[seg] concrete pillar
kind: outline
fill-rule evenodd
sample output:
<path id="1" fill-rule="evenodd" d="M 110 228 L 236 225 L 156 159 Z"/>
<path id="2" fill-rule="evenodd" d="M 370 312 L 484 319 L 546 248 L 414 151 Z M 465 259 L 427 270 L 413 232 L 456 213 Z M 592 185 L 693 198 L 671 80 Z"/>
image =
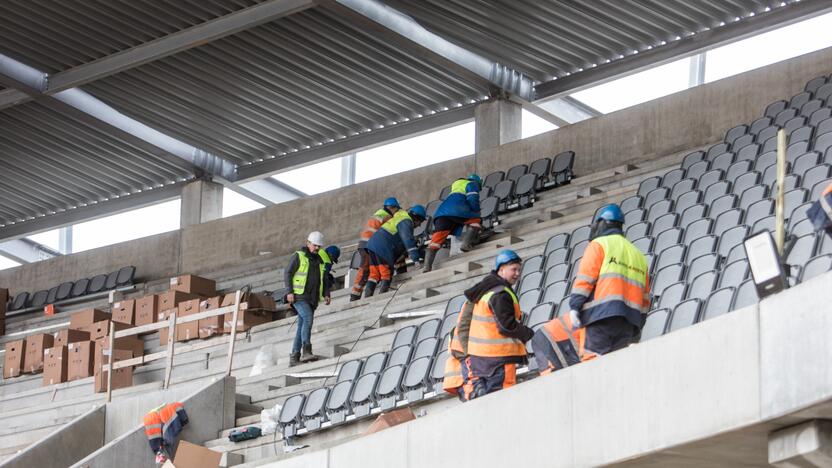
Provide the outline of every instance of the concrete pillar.
<path id="1" fill-rule="evenodd" d="M 341 157 L 341 188 L 355 184 L 356 176 L 356 153 L 352 153 Z"/>
<path id="2" fill-rule="evenodd" d="M 186 185 L 182 190 L 181 199 L 180 227 L 182 228 L 222 218 L 223 194 L 223 185 L 205 180 L 197 180 Z"/>
<path id="3" fill-rule="evenodd" d="M 59 251 L 63 254 L 67 255 L 73 253 L 73 226 L 70 225 L 60 229 L 59 232 Z"/>
<path id="4" fill-rule="evenodd" d="M 522 133 L 522 107 L 518 104 L 505 100 L 493 100 L 478 105 L 475 109 L 475 152 L 496 147 L 509 142 L 521 139 Z"/>
<path id="5" fill-rule="evenodd" d="M 706 52 L 704 52 L 690 57 L 689 74 L 689 87 L 692 87 L 704 84 L 705 79 L 706 61 Z"/>
<path id="6" fill-rule="evenodd" d="M 782 468 L 803 467 L 825 467 L 832 466 L 832 421 L 826 420 L 813 420 L 774 432 L 769 435 L 768 451 L 769 463 L 774 466 Z"/>

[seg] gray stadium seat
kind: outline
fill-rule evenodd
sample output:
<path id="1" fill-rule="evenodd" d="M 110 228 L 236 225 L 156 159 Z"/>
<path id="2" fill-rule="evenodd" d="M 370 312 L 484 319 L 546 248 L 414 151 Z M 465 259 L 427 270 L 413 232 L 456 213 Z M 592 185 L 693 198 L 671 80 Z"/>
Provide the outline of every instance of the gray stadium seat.
<path id="1" fill-rule="evenodd" d="M 392 343 L 391 348 L 392 349 L 396 348 L 403 345 L 409 345 L 413 343 L 418 330 L 416 326 L 408 326 L 399 330 L 396 334 Z"/>
<path id="2" fill-rule="evenodd" d="M 643 221 L 646 219 L 646 210 L 642 209 L 636 209 L 625 212 L 625 225 L 628 225 Z"/>
<path id="3" fill-rule="evenodd" d="M 815 98 L 829 101 L 828 100 L 829 97 L 832 96 L 832 84 L 828 83 L 821 86 L 815 91 L 814 96 Z"/>
<path id="4" fill-rule="evenodd" d="M 308 430 L 315 430 L 320 428 L 326 414 L 326 403 L 331 389 L 325 387 L 316 389 L 310 392 L 307 397 L 302 411 L 303 425 Z"/>
<path id="5" fill-rule="evenodd" d="M 706 272 L 716 270 L 719 265 L 720 257 L 715 253 L 707 253 L 697 257 L 688 259 L 687 262 L 689 266 L 686 273 L 686 280 L 690 283 L 698 276 Z"/>
<path id="6" fill-rule="evenodd" d="M 540 297 L 541 293 L 541 289 L 533 289 L 524 292 L 518 296 L 518 300 L 521 311 L 526 311 L 530 310 L 538 304 Z"/>
<path id="7" fill-rule="evenodd" d="M 738 149 L 736 157 L 736 162 L 745 161 L 751 161 L 755 160 L 760 153 L 761 146 L 757 144 L 750 144 Z"/>
<path id="8" fill-rule="evenodd" d="M 814 128 L 807 125 L 793 128 L 789 133 L 789 140 L 790 144 L 788 149 L 788 153 L 800 151 L 797 155 L 806 152 L 814 132 Z M 800 119 L 805 120 L 802 116 Z"/>
<path id="9" fill-rule="evenodd" d="M 744 224 L 752 226 L 760 220 L 773 214 L 774 210 L 774 201 L 771 199 L 763 199 L 751 204 L 746 211 L 744 222 Z"/>
<path id="10" fill-rule="evenodd" d="M 832 178 L 827 178 L 829 179 L 822 180 L 814 184 L 811 189 L 811 195 L 810 200 L 816 200 L 820 197 L 823 192 L 832 182 Z"/>
<path id="11" fill-rule="evenodd" d="M 639 188 L 636 194 L 644 198 L 647 194 L 647 193 L 661 186 L 661 177 L 655 176 L 644 180 L 640 183 Z"/>
<path id="12" fill-rule="evenodd" d="M 393 348 L 390 353 L 388 360 L 384 369 L 399 365 L 406 365 L 410 360 L 411 354 L 413 353 L 414 349 L 413 345 L 407 344 Z"/>
<path id="13" fill-rule="evenodd" d="M 693 164 L 704 160 L 705 155 L 705 151 L 697 151 L 690 153 L 685 156 L 682 161 L 681 168 L 686 170 Z M 726 142 L 728 137 L 726 134 Z"/>
<path id="14" fill-rule="evenodd" d="M 743 190 L 751 186 L 758 184 L 762 174 L 752 171 L 752 162 L 746 160 L 744 161 L 738 161 L 730 166 L 725 175 L 725 180 L 731 182 L 733 193 L 741 194 Z"/>
<path id="15" fill-rule="evenodd" d="M 717 253 L 724 257 L 727 256 L 732 248 L 737 245 L 741 245 L 744 240 L 747 236 L 749 228 L 743 224 L 729 229 L 720 235 L 719 242 L 717 248 Z"/>
<path id="16" fill-rule="evenodd" d="M 529 168 L 529 173 L 537 175 L 537 183 L 536 190 L 543 190 L 550 181 L 551 161 L 549 158 L 542 158 L 532 162 Z"/>
<path id="17" fill-rule="evenodd" d="M 643 238 L 636 239 L 631 241 L 633 245 L 637 248 L 643 253 L 647 253 L 652 252 L 653 239 L 650 237 L 641 237 Z"/>
<path id="18" fill-rule="evenodd" d="M 715 252 L 718 239 L 715 235 L 707 235 L 693 240 L 688 246 L 687 259 L 692 260 L 706 254 Z"/>
<path id="19" fill-rule="evenodd" d="M 385 366 L 387 359 L 387 352 L 379 352 L 371 355 L 367 357 L 362 368 L 361 375 L 364 375 L 372 373 L 379 373 Z M 457 322 L 454 320 L 454 324 Z"/>
<path id="20" fill-rule="evenodd" d="M 707 210 L 707 205 L 700 203 L 695 205 L 694 205 L 687 208 L 682 211 L 682 215 L 679 224 L 679 226 L 686 229 L 691 223 L 701 218 L 705 217 Z"/>
<path id="21" fill-rule="evenodd" d="M 89 279 L 83 278 L 76 281 L 73 285 L 71 293 L 71 297 L 76 298 L 74 297 L 79 297 L 87 294 L 90 282 Z"/>
<path id="22" fill-rule="evenodd" d="M 569 290 L 569 283 L 566 281 L 559 281 L 551 284 L 547 286 L 544 292 L 542 299 L 540 300 L 542 303 L 551 302 L 557 304 L 566 296 Z"/>
<path id="23" fill-rule="evenodd" d="M 706 152 L 706 156 L 705 159 L 712 162 L 714 158 L 730 150 L 730 144 L 724 143 L 718 143 L 714 145 L 710 146 Z"/>
<path id="24" fill-rule="evenodd" d="M 427 320 L 419 325 L 417 334 L 414 342 L 418 343 L 423 340 L 427 338 L 432 338 L 437 336 L 441 322 L 441 320 L 437 318 Z"/>
<path id="25" fill-rule="evenodd" d="M 410 357 L 411 362 L 417 359 L 425 357 L 431 357 L 434 355 L 438 345 L 439 345 L 439 340 L 434 337 L 428 337 L 418 342 L 415 349 Z"/>
<path id="26" fill-rule="evenodd" d="M 687 282 L 681 281 L 672 284 L 664 288 L 662 294 L 658 297 L 657 306 L 660 310 L 661 308 L 671 309 L 684 300 L 687 287 Z"/>
<path id="27" fill-rule="evenodd" d="M 533 205 L 536 198 L 535 191 L 535 187 L 537 183 L 537 176 L 534 174 L 525 174 L 518 179 L 513 194 L 513 203 L 511 208 L 523 209 Z"/>
<path id="28" fill-rule="evenodd" d="M 665 288 L 672 284 L 680 281 L 683 279 L 684 269 L 684 264 L 676 264 L 667 266 L 657 271 L 653 284 L 652 293 L 655 295 L 661 296 Z"/>
<path id="29" fill-rule="evenodd" d="M 74 283 L 70 282 L 64 282 L 57 287 L 55 300 L 59 302 L 67 299 L 70 297 L 72 289 Z"/>
<path id="30" fill-rule="evenodd" d="M 748 125 L 741 124 L 728 130 L 725 135 L 724 142 L 729 144 L 733 144 L 736 139 L 747 134 L 749 129 Z"/>
<path id="31" fill-rule="evenodd" d="M 747 279 L 750 273 L 747 259 L 740 259 L 729 263 L 727 263 L 720 274 L 719 285 L 720 288 L 730 287 L 737 288 L 741 283 Z"/>
<path id="32" fill-rule="evenodd" d="M 528 173 L 528 168 L 525 164 L 522 164 L 511 167 L 507 172 L 506 177 L 507 180 L 512 180 L 516 182 L 524 175 Z"/>
<path id="33" fill-rule="evenodd" d="M 548 256 L 548 254 L 556 249 L 565 247 L 569 246 L 569 234 L 561 233 L 562 234 L 557 234 L 549 238 L 544 251 L 544 255 Z"/>
<path id="34" fill-rule="evenodd" d="M 589 239 L 591 229 L 592 228 L 588 225 L 576 228 L 571 234 L 569 242 L 569 247 L 573 248 L 581 242 Z"/>
<path id="35" fill-rule="evenodd" d="M 813 234 L 798 237 L 792 246 L 791 249 L 786 256 L 786 263 L 793 266 L 802 266 L 811 258 L 815 255 L 817 244 L 817 237 Z"/>
<path id="36" fill-rule="evenodd" d="M 527 326 L 532 327 L 539 324 L 547 322 L 553 318 L 555 308 L 554 303 L 548 303 L 548 302 L 539 305 L 532 309 L 528 316 L 526 323 Z"/>
<path id="37" fill-rule="evenodd" d="M 570 251 L 568 248 L 560 248 L 550 252 L 546 258 L 544 268 L 548 269 L 549 268 L 557 264 L 564 263 L 568 262 Z"/>
<path id="38" fill-rule="evenodd" d="M 677 200 L 675 201 L 674 206 L 676 213 L 683 213 L 686 209 L 699 203 L 700 203 L 703 197 L 703 193 L 698 190 L 693 190 L 679 196 Z"/>
<path id="39" fill-rule="evenodd" d="M 540 288 L 541 284 L 543 280 L 543 272 L 535 271 L 525 276 L 522 277 L 517 292 L 518 294 L 522 294 L 526 292 L 531 290 Z"/>
<path id="40" fill-rule="evenodd" d="M 640 222 L 626 227 L 625 232 L 625 236 L 631 241 L 635 239 L 649 235 L 651 230 L 651 224 L 647 222 Z"/>
<path id="41" fill-rule="evenodd" d="M 559 281 L 564 281 L 568 279 L 570 266 L 568 263 L 563 263 L 554 265 L 546 271 L 546 280 L 545 282 L 547 286 L 555 283 Z"/>
<path id="42" fill-rule="evenodd" d="M 575 154 L 573 151 L 568 151 L 557 154 L 553 157 L 552 170 L 552 180 L 555 184 L 557 186 L 563 185 L 570 182 L 573 176 L 573 169 Z"/>
<path id="43" fill-rule="evenodd" d="M 354 384 L 352 392 L 349 399 L 353 412 L 357 417 L 361 417 L 369 415 L 373 402 L 373 397 L 376 384 L 379 378 L 379 374 L 375 373 L 363 374 Z"/>
<path id="44" fill-rule="evenodd" d="M 825 164 L 820 164 L 803 171 L 801 179 L 801 185 L 803 188 L 811 191 L 809 199 L 814 201 L 821 193 L 816 194 L 814 188 L 817 183 L 822 181 L 826 181 L 832 173 L 832 166 Z"/>
<path id="45" fill-rule="evenodd" d="M 796 188 L 801 188 L 801 183 L 799 174 L 787 174 L 784 179 L 784 187 L 786 191 L 792 190 Z M 771 193 L 773 194 L 777 193 L 778 188 L 778 184 L 776 181 L 771 187 Z"/>
<path id="46" fill-rule="evenodd" d="M 662 182 L 661 186 L 670 189 L 677 183 L 685 177 L 685 170 L 680 168 L 676 168 L 678 169 L 673 169 L 664 174 L 662 178 Z"/>
<path id="47" fill-rule="evenodd" d="M 703 202 L 707 204 L 711 204 L 715 199 L 719 197 L 730 193 L 731 189 L 731 185 L 729 181 L 722 181 L 716 182 L 708 186 L 704 191 L 704 195 Z"/>
<path id="48" fill-rule="evenodd" d="M 29 292 L 22 292 L 17 294 L 12 302 L 11 310 L 20 310 L 25 308 L 29 302 Z"/>
<path id="49" fill-rule="evenodd" d="M 731 228 L 740 225 L 744 217 L 744 211 L 738 208 L 736 209 L 728 210 L 718 215 L 714 223 L 713 233 L 718 236 L 720 236 Z"/>
<path id="50" fill-rule="evenodd" d="M 664 334 L 670 312 L 670 309 L 657 309 L 649 314 L 646 318 L 644 326 L 642 328 L 639 342 L 643 342 L 655 338 Z"/>
<path id="51" fill-rule="evenodd" d="M 753 121 L 749 126 L 749 133 L 756 135 L 760 132 L 759 131 L 771 125 L 771 121 L 772 121 L 770 116 L 763 116 Z"/>
<path id="52" fill-rule="evenodd" d="M 681 228 L 670 228 L 654 236 L 653 251 L 659 253 L 670 246 L 681 243 L 684 232 Z"/>
<path id="53" fill-rule="evenodd" d="M 822 107 L 811 114 L 808 121 L 809 125 L 815 126 L 817 128 L 820 123 L 829 118 L 832 117 L 832 108 L 828 107 Z"/>
<path id="54" fill-rule="evenodd" d="M 666 187 L 660 187 L 650 191 L 644 198 L 644 208 L 649 209 L 656 203 L 670 198 L 670 189 Z"/>
<path id="55" fill-rule="evenodd" d="M 658 201 L 650 206 L 647 215 L 647 221 L 651 221 L 651 224 L 659 217 L 665 214 L 673 211 L 673 204 L 672 200 L 667 199 Z"/>
<path id="56" fill-rule="evenodd" d="M 809 123 L 809 119 L 812 114 L 824 106 L 824 102 L 819 99 L 813 99 L 803 104 L 800 108 L 800 115 L 807 118 L 807 124 Z"/>
<path id="57" fill-rule="evenodd" d="M 98 275 L 90 278 L 90 283 L 87 290 L 88 293 L 95 293 L 103 291 L 105 288 L 107 277 L 107 275 Z"/>
<path id="58" fill-rule="evenodd" d="M 751 134 L 747 134 L 739 137 L 731 144 L 731 151 L 736 154 L 742 149 L 749 145 L 753 145 L 755 140 L 755 136 Z M 735 159 L 739 161 L 739 158 Z"/>
<path id="59" fill-rule="evenodd" d="M 763 184 L 759 184 L 750 187 L 741 192 L 738 207 L 744 210 L 748 208 L 753 203 L 769 196 L 769 187 Z"/>
<path id="60" fill-rule="evenodd" d="M 514 190 L 514 180 L 506 180 L 500 181 L 494 189 L 492 195 L 498 199 L 498 212 L 502 213 L 507 211 L 510 200 Z"/>
<path id="61" fill-rule="evenodd" d="M 660 269 L 666 266 L 684 262 L 686 250 L 686 246 L 682 244 L 677 244 L 668 247 L 657 253 L 659 258 L 656 262 L 656 269 Z"/>
<path id="62" fill-rule="evenodd" d="M 786 108 L 780 112 L 774 117 L 773 124 L 781 127 L 789 120 L 798 115 L 799 112 L 798 109 L 792 108 Z"/>
<path id="63" fill-rule="evenodd" d="M 442 393 L 442 383 L 444 379 L 444 372 L 446 363 L 449 353 L 446 349 L 442 349 L 434 359 L 431 365 L 430 376 L 430 382 L 432 383 L 434 391 L 438 393 Z"/>
<path id="64" fill-rule="evenodd" d="M 790 226 L 788 230 L 788 234 L 798 237 L 814 233 L 814 226 L 811 219 L 802 219 L 793 224 L 790 220 Z"/>
<path id="65" fill-rule="evenodd" d="M 786 192 L 784 196 L 784 212 L 787 219 L 791 217 L 796 208 L 807 201 L 809 195 L 807 190 L 801 188 L 797 188 Z"/>
<path id="66" fill-rule="evenodd" d="M 651 228 L 650 234 L 654 237 L 668 229 L 672 228 L 677 227 L 679 219 L 679 215 L 675 213 L 667 213 L 657 218 L 650 224 Z"/>
<path id="67" fill-rule="evenodd" d="M 401 383 L 401 386 L 405 396 L 409 403 L 413 403 L 422 400 L 425 394 L 425 391 L 429 384 L 430 374 L 431 369 L 432 357 L 422 357 L 411 362 L 406 371 Z"/>
<path id="68" fill-rule="evenodd" d="M 688 245 L 696 239 L 713 233 L 713 221 L 709 218 L 699 218 L 688 225 L 685 229 L 685 235 L 683 241 L 685 245 Z"/>
<path id="69" fill-rule="evenodd" d="M 672 189 L 670 198 L 675 201 L 679 199 L 682 195 L 696 189 L 697 179 L 687 178 L 689 179 L 683 179 L 674 184 Z"/>
<path id="70" fill-rule="evenodd" d="M 541 271 L 543 267 L 544 257 L 540 255 L 530 257 L 526 258 L 523 262 L 521 272 L 521 277 L 534 271 Z"/>
<path id="71" fill-rule="evenodd" d="M 731 287 L 727 287 L 711 292 L 701 312 L 701 316 L 700 321 L 708 320 L 727 313 L 730 311 L 732 299 L 735 293 L 735 288 Z"/>
<path id="72" fill-rule="evenodd" d="M 808 81 L 805 86 L 804 90 L 814 93 L 818 88 L 827 83 L 827 76 L 819 76 Z"/>
<path id="73" fill-rule="evenodd" d="M 46 304 L 54 304 L 57 300 L 57 293 L 58 287 L 56 286 L 51 288 L 50 288 L 47 295 Z"/>
<path id="74" fill-rule="evenodd" d="M 465 302 L 467 298 L 463 295 L 458 295 L 449 300 L 447 304 L 445 309 L 444 316 L 447 316 L 453 313 L 458 313 Z"/>
<path id="75" fill-rule="evenodd" d="M 689 299 L 682 302 L 675 307 L 672 314 L 671 314 L 667 328 L 668 333 L 690 326 L 697 322 L 699 317 L 699 311 L 701 307 L 701 299 Z"/>
<path id="76" fill-rule="evenodd" d="M 572 260 L 571 263 L 570 271 L 568 279 L 571 281 L 573 281 L 577 275 L 578 271 L 580 267 L 580 261 L 582 258 L 582 256 L 578 256 Z"/>
<path id="77" fill-rule="evenodd" d="M 297 394 L 291 396 L 285 400 L 278 416 L 278 423 L 285 437 L 291 436 L 296 434 L 297 429 L 301 422 L 301 414 L 306 398 L 306 394 Z"/>
<path id="78" fill-rule="evenodd" d="M 716 270 L 713 270 L 702 273 L 695 277 L 690 282 L 690 284 L 687 290 L 687 299 L 700 299 L 701 301 L 705 301 L 710 293 L 713 291 L 717 280 L 718 274 Z"/>
<path id="79" fill-rule="evenodd" d="M 737 196 L 733 194 L 727 194 L 718 197 L 715 199 L 711 200 L 709 204 L 708 217 L 715 219 L 724 212 L 734 209 L 740 204 Z"/>
<path id="80" fill-rule="evenodd" d="M 480 205 L 481 211 L 480 210 L 483 228 L 487 230 L 492 228 L 499 222 L 498 215 L 499 198 L 493 196 L 489 196 L 482 201 Z"/>
<path id="81" fill-rule="evenodd" d="M 804 176 L 807 171 L 816 167 L 820 162 L 821 158 L 819 154 L 815 152 L 808 152 L 797 157 L 791 167 L 792 174 Z"/>
<path id="82" fill-rule="evenodd" d="M 761 153 L 767 151 L 765 148 L 769 141 L 773 140 L 774 138 L 776 142 L 776 136 L 779 130 L 779 125 L 771 125 L 767 127 L 760 130 L 756 137 L 757 144 L 761 145 Z"/>
<path id="83" fill-rule="evenodd" d="M 700 179 L 701 175 L 708 171 L 710 163 L 704 160 L 691 164 L 686 170 L 685 177 L 689 178 Z"/>
<path id="84" fill-rule="evenodd" d="M 737 261 L 742 260 L 747 260 L 745 250 L 743 243 L 735 246 L 729 251 L 728 255 L 725 260 L 725 264 L 730 264 Z"/>
<path id="85" fill-rule="evenodd" d="M 636 195 L 627 198 L 622 201 L 619 205 L 621 209 L 624 213 L 633 209 L 637 209 L 642 207 L 643 200 L 640 196 Z"/>
<path id="86" fill-rule="evenodd" d="M 136 271 L 136 266 L 127 266 L 120 269 L 117 273 L 116 282 L 116 286 L 123 286 L 132 284 L 134 280 Z"/>
<path id="87" fill-rule="evenodd" d="M 337 376 L 336 383 L 344 382 L 353 380 L 359 376 L 363 363 L 360 359 L 356 359 L 343 363 L 340 368 Z"/>
<path id="88" fill-rule="evenodd" d="M 807 261 L 801 271 L 800 281 L 802 282 L 813 278 L 817 276 L 832 270 L 832 254 L 822 254 L 814 257 Z"/>
<path id="89" fill-rule="evenodd" d="M 734 153 L 730 152 L 725 152 L 713 158 L 711 163 L 710 170 L 721 170 L 726 171 L 734 163 L 735 159 Z"/>
<path id="90" fill-rule="evenodd" d="M 755 285 L 752 279 L 749 279 L 740 284 L 735 293 L 731 308 L 731 310 L 737 310 L 750 305 L 758 303 L 758 299 Z"/>
<path id="91" fill-rule="evenodd" d="M 502 171 L 497 171 L 487 175 L 484 179 L 483 184 L 484 187 L 490 187 L 493 189 L 497 184 L 505 179 L 505 173 Z"/>
<path id="92" fill-rule="evenodd" d="M 446 186 L 441 190 L 438 199 L 443 201 L 449 196 L 452 189 L 451 186 Z"/>
<path id="93" fill-rule="evenodd" d="M 725 179 L 725 172 L 721 169 L 715 169 L 713 170 L 709 170 L 705 172 L 699 176 L 698 181 L 697 188 L 704 193 L 711 186 Z"/>
<path id="94" fill-rule="evenodd" d="M 792 97 L 789 101 L 789 107 L 797 109 L 801 108 L 802 106 L 813 98 L 812 92 L 803 91 L 803 92 L 797 94 Z"/>
<path id="95" fill-rule="evenodd" d="M 32 294 L 28 304 L 29 307 L 38 308 L 38 309 L 42 308 L 47 304 L 49 292 L 48 290 L 42 290 L 36 292 Z"/>
<path id="96" fill-rule="evenodd" d="M 818 135 L 813 146 L 813 150 L 823 154 L 826 154 L 828 148 L 832 147 L 832 132 L 820 133 L 820 130 L 818 130 Z M 824 124 L 823 121 L 819 126 L 819 127 Z"/>

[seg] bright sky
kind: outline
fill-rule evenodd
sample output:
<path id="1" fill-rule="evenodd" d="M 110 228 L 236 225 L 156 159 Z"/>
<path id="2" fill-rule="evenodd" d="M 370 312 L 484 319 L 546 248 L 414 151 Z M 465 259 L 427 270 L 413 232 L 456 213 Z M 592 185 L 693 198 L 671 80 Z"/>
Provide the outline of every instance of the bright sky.
<path id="1" fill-rule="evenodd" d="M 710 82 L 820 49 L 832 46 L 832 13 L 830 13 L 706 52 L 705 82 Z M 474 123 L 470 122 L 427 134 L 360 152 L 356 156 L 356 181 L 361 182 L 472 154 L 474 147 Z M 683 90 L 688 88 L 690 59 L 683 59 L 576 93 L 573 97 L 604 113 L 612 112 Z M 73 235 L 73 250 L 77 252 L 172 230 L 179 229 L 179 199 L 165 203 L 75 225 Z M 339 188 L 341 179 L 341 157 L 332 160 L 279 174 L 275 178 L 311 195 Z M 227 189 L 223 201 L 223 217 L 262 208 L 260 204 Z M 523 110 L 523 138 L 555 129 L 554 125 Z M 58 229 L 28 237 L 58 250 Z M 14 267 L 17 263 L 0 256 L 0 269 Z"/>

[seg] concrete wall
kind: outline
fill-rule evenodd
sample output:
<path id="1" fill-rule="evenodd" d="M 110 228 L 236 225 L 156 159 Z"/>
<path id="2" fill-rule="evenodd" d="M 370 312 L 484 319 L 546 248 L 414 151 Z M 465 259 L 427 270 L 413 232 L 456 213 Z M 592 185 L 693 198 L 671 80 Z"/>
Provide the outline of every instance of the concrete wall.
<path id="1" fill-rule="evenodd" d="M 141 422 L 144 414 L 151 409 L 161 404 L 176 401 L 182 401 L 189 416 L 189 423 L 178 439 L 200 444 L 216 438 L 220 431 L 234 425 L 235 403 L 235 379 L 231 377 L 217 380 L 205 386 L 188 396 L 186 392 L 191 390 L 174 387 L 166 391 L 156 392 L 123 401 L 114 401 L 107 409 L 106 445 L 102 447 L 74 465 L 75 468 L 153 468 L 156 464 Z"/>
<path id="2" fill-rule="evenodd" d="M 76 462 L 96 450 L 103 445 L 106 409 L 104 405 L 96 407 L 77 418 L 49 436 L 30 446 L 17 455 L 9 459 L 0 466 L 10 468 L 14 467 L 63 468 Z"/>
<path id="3" fill-rule="evenodd" d="M 586 467 L 629 461 L 635 466 L 767 466 L 766 433 L 759 430 L 761 423 L 790 414 L 789 424 L 801 418 L 828 417 L 832 395 L 832 373 L 828 365 L 832 356 L 832 320 L 828 308 L 832 300 L 832 273 L 828 273 L 761 303 L 626 349 L 598 359 L 381 432 L 333 447 L 264 466 L 275 467 L 345 468 L 358 467 L 458 467 L 463 459 L 465 466 L 521 466 Z M 650 464 L 650 454 L 672 454 L 683 444 L 693 444 L 708 438 L 707 449 L 685 454 L 684 459 L 666 460 L 669 464 Z M 747 430 L 745 437 L 734 437 L 741 430 Z M 719 444 L 719 435 L 726 434 L 725 443 Z M 751 443 L 739 445 L 734 441 L 745 439 Z M 743 450 L 751 445 L 759 450 Z"/>
<path id="4" fill-rule="evenodd" d="M 476 169 L 483 174 L 568 150 L 577 151 L 576 172 L 583 174 L 637 160 L 652 158 L 708 144 L 722 139 L 727 128 L 759 117 L 767 104 L 778 99 L 786 99 L 802 90 L 805 82 L 816 76 L 832 72 L 832 49 L 826 49 L 658 99 L 650 102 L 481 152 L 471 156 L 360 184 L 224 219 L 186 228 L 178 233 L 170 233 L 0 272 L 0 284 L 14 292 L 47 288 L 66 280 L 72 280 L 129 264 L 137 265 L 139 276 L 156 278 L 175 275 L 179 272 L 205 273 L 240 264 L 264 251 L 278 255 L 288 253 L 300 246 L 310 230 L 322 230 L 333 243 L 353 240 L 368 214 L 373 211 L 384 197 L 395 195 L 405 204 L 430 202 L 454 178 Z"/>

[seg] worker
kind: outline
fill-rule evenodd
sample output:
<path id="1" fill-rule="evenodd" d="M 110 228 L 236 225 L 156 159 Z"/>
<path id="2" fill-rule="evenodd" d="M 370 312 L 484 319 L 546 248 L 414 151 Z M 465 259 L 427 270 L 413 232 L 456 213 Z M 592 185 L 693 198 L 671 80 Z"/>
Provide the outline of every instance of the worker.
<path id="1" fill-rule="evenodd" d="M 366 246 L 371 237 L 376 233 L 381 226 L 393 216 L 396 212 L 400 210 L 400 205 L 398 201 L 395 197 L 388 197 L 383 204 L 383 208 L 376 211 L 373 215 L 366 223 L 360 234 L 360 239 L 358 245 L 358 251 L 360 258 L 360 262 L 350 297 L 351 302 L 361 299 L 365 286 L 368 282 L 370 270 L 370 257 Z"/>
<path id="2" fill-rule="evenodd" d="M 832 183 L 824 189 L 818 200 L 811 205 L 807 212 L 808 218 L 811 219 L 816 231 L 825 231 L 827 235 L 832 236 Z"/>
<path id="3" fill-rule="evenodd" d="M 638 335 L 643 324 L 650 304 L 647 262 L 644 255 L 623 234 L 624 217 L 619 205 L 611 204 L 603 207 L 594 218 L 590 235 L 591 241 L 585 248 L 569 299 L 571 324 L 576 328 L 586 327 L 586 351 L 600 355 L 628 346 L 634 337 Z"/>
<path id="4" fill-rule="evenodd" d="M 532 340 L 532 346 L 540 375 L 546 375 L 552 372 L 578 363 L 589 358 L 585 350 L 585 328 L 574 328 L 570 315 L 568 314 L 563 317 L 556 317 L 537 329 Z"/>
<path id="5" fill-rule="evenodd" d="M 333 265 L 339 261 L 341 251 L 339 247 L 334 245 L 319 250 L 319 254 L 324 264 L 324 280 L 330 292 L 333 290 L 335 282 L 335 277 L 331 272 Z"/>
<path id="6" fill-rule="evenodd" d="M 328 306 L 331 301 L 329 286 L 325 280 L 325 267 L 319 252 L 324 243 L 324 237 L 322 233 L 314 230 L 307 238 L 306 246 L 295 252 L 292 256 L 284 274 L 284 281 L 287 288 L 291 288 L 291 292 L 287 296 L 287 301 L 297 313 L 297 329 L 290 356 L 290 367 L 304 362 L 316 361 L 317 357 L 312 353 L 311 336 L 311 330 L 314 312 L 322 299 Z"/>
<path id="7" fill-rule="evenodd" d="M 156 463 L 160 466 L 167 460 L 176 447 L 179 434 L 188 423 L 189 419 L 181 401 L 168 404 L 164 404 L 149 411 L 143 418 L 143 423 L 150 447 L 155 456 Z"/>
<path id="8" fill-rule="evenodd" d="M 387 221 L 383 224 L 367 243 L 367 247 L 370 258 L 370 277 L 366 286 L 364 297 L 369 297 L 373 295 L 377 284 L 380 293 L 386 293 L 392 281 L 392 274 L 397 258 L 406 253 L 416 265 L 421 266 L 421 260 L 413 234 L 414 228 L 421 224 L 426 218 L 425 208 L 421 205 L 415 205 L 407 211 L 399 210 Z"/>
<path id="9" fill-rule="evenodd" d="M 516 294 L 512 288 L 519 278 L 521 270 L 521 259 L 513 250 L 502 250 L 496 257 L 494 270 L 481 281 L 465 292 L 466 297 L 474 303 L 467 344 L 468 370 L 472 387 L 469 399 L 474 399 L 501 389 L 510 387 L 516 383 L 516 366 L 526 361 L 527 352 L 524 344 L 533 337 L 533 331 L 522 323 L 522 315 Z"/>
<path id="10" fill-rule="evenodd" d="M 464 402 L 470 399 L 473 389 L 469 371 L 470 365 L 468 358 L 468 340 L 471 322 L 473 314 L 474 303 L 466 297 L 457 317 L 457 323 L 450 333 L 451 337 L 445 367 L 443 382 L 443 391 L 455 395 Z"/>
<path id="11" fill-rule="evenodd" d="M 431 271 L 437 253 L 442 247 L 448 236 L 452 234 L 457 237 L 461 237 L 460 251 L 466 252 L 472 249 L 482 228 L 479 194 L 481 183 L 480 176 L 472 173 L 466 178 L 457 179 L 451 186 L 451 191 L 447 198 L 439 205 L 433 216 L 433 233 L 425 255 L 424 272 Z M 467 226 L 467 230 L 463 229 Z"/>

